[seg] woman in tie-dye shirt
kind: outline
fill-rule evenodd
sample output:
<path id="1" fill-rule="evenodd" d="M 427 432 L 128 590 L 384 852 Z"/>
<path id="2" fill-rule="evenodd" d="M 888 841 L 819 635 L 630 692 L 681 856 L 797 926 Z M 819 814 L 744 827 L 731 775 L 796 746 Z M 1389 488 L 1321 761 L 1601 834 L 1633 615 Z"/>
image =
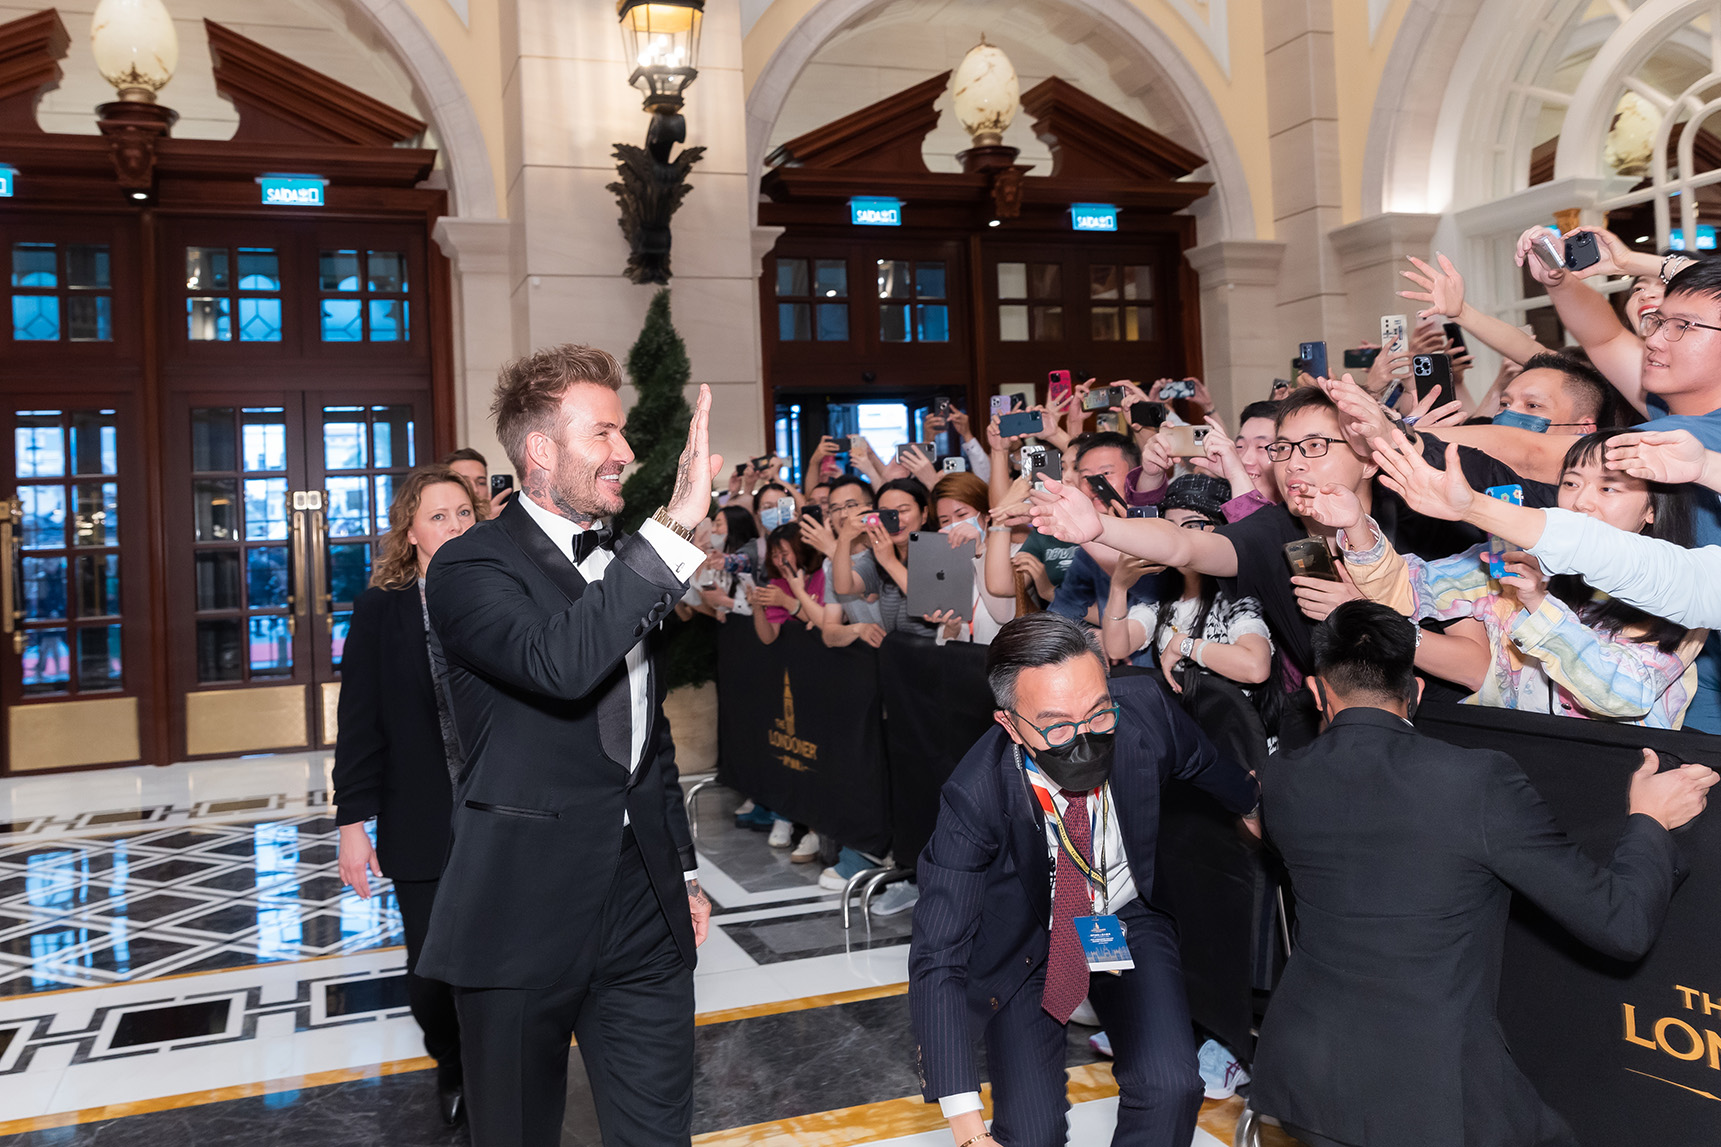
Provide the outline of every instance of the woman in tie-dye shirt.
<path id="1" fill-rule="evenodd" d="M 1659 728 L 1679 728 L 1697 686 L 1695 660 L 1708 635 L 1650 615 L 1595 591 L 1574 574 L 1547 578 L 1532 556 L 1509 552 L 1503 577 L 1491 577 L 1486 544 L 1436 562 L 1397 554 L 1359 507 L 1347 507 L 1341 493 L 1322 497 L 1316 516 L 1341 527 L 1347 565 L 1362 592 L 1417 619 L 1454 622 L 1442 633 L 1426 633 L 1417 653 L 1417 668 L 1473 689 L 1466 703 L 1585 718 L 1607 719 Z M 1692 544 L 1687 495 L 1607 469 L 1603 464 L 1606 440 L 1623 431 L 1609 430 L 1580 438 L 1566 455 L 1558 504 L 1625 530 L 1644 533 L 1686 546 Z"/>

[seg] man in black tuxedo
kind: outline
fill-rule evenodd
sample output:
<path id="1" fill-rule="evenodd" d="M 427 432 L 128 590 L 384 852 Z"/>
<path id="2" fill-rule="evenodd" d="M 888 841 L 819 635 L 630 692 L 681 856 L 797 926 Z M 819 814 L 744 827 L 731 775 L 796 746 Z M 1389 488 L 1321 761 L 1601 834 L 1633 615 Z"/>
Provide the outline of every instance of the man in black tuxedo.
<path id="1" fill-rule="evenodd" d="M 1630 817 L 1609 866 L 1600 867 L 1563 833 L 1519 766 L 1506 754 L 1457 747 L 1421 736 L 1407 719 L 1421 691 L 1412 669 L 1418 633 L 1410 621 L 1384 605 L 1354 600 L 1337 607 L 1315 631 L 1313 693 L 1328 727 L 1308 747 L 1276 756 L 1263 782 L 1263 820 L 1289 871 L 1297 906 L 1297 944 L 1265 1016 L 1257 1050 L 1251 1104 L 1315 1147 L 1576 1147 L 1577 1139 L 1513 1063 L 1495 1015 L 1511 891 L 1528 896 L 1576 936 L 1615 959 L 1637 959 L 1650 949 L 1682 872 L 1670 831 L 1698 815 L 1717 773 L 1697 764 L 1660 773 L 1650 750 L 1630 785 Z"/>
<path id="2" fill-rule="evenodd" d="M 998 727 L 981 738 L 944 785 L 936 831 L 921 855 L 910 962 L 909 1001 L 923 1096 L 940 1104 L 959 1146 L 1048 1147 L 1066 1142 L 1066 1023 L 1081 999 L 1088 996 L 1112 1039 L 1120 1097 L 1115 1147 L 1189 1147 L 1202 1096 L 1173 920 L 1151 903 L 1160 788 L 1173 777 L 1202 787 L 1233 812 L 1250 815 L 1257 805 L 1257 783 L 1241 767 L 1223 757 L 1150 675 L 1108 678 L 1097 642 L 1079 622 L 1044 612 L 1007 623 L 988 648 L 988 674 Z M 1130 971 L 1092 971 L 1080 937 L 1095 927 L 1122 941 Z M 984 1034 L 995 1111 L 990 1135 L 982 1120 L 974 1040 Z"/>
<path id="3" fill-rule="evenodd" d="M 606 521 L 623 508 L 619 477 L 633 456 L 623 436 L 619 364 L 605 351 L 569 344 L 537 352 L 503 367 L 493 407 L 500 439 L 522 480 L 521 493 L 495 518 L 446 543 L 435 555 L 427 576 L 427 605 L 446 658 L 454 716 L 467 762 L 456 788 L 451 846 L 418 970 L 456 987 L 472 1138 L 477 1147 L 552 1147 L 560 1142 L 570 1036 L 577 1034 L 605 1144 L 656 1147 L 690 1142 L 695 948 L 704 938 L 710 907 L 700 891 L 650 639 L 705 555 L 690 539 L 707 510 L 720 457 L 708 455 L 709 389 L 702 386 L 671 500 L 635 534 L 611 538 Z"/>

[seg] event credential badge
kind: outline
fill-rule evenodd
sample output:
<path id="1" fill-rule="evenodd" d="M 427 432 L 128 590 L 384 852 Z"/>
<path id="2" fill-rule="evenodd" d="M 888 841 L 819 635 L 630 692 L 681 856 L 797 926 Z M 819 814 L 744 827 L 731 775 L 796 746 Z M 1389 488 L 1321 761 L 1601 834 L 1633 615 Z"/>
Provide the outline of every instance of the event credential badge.
<path id="1" fill-rule="evenodd" d="M 1072 921 L 1083 948 L 1090 971 L 1119 973 L 1133 969 L 1134 963 L 1125 938 L 1123 927 L 1117 915 L 1078 916 Z"/>

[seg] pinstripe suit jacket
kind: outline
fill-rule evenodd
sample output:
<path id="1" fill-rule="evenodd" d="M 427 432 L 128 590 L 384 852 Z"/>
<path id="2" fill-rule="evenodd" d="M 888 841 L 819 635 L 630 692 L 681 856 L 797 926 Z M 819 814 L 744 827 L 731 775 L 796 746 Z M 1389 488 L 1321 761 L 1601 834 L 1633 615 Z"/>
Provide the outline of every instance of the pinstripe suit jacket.
<path id="1" fill-rule="evenodd" d="M 922 1092 L 927 1101 L 980 1089 L 972 1045 L 995 1013 L 1017 993 L 1047 958 L 1052 881 L 1042 813 L 1003 729 L 993 728 L 969 751 L 942 790 L 938 823 L 917 867 L 921 895 L 914 912 L 909 999 Z M 1122 709 L 1110 784 L 1131 870 L 1141 897 L 1151 903 L 1161 786 L 1172 777 L 1204 788 L 1229 810 L 1245 814 L 1258 804 L 1258 784 L 1241 766 L 1220 755 L 1204 733 L 1173 703 L 1154 677 L 1137 675 L 1112 679 L 1112 695 Z"/>

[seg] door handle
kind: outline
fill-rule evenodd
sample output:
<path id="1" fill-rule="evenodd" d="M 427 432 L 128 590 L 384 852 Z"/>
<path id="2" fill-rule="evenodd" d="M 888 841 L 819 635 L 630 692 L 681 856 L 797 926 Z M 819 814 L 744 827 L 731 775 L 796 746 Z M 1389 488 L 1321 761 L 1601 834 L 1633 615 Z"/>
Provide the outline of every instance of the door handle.
<path id="1" fill-rule="evenodd" d="M 326 497 L 323 491 L 304 491 L 306 531 L 306 565 L 309 576 L 309 615 L 322 618 L 326 635 L 332 635 L 332 601 L 328 562 L 328 537 L 325 510 Z"/>
<path id="2" fill-rule="evenodd" d="M 14 653 L 20 655 L 24 652 L 25 634 L 18 624 L 24 613 L 20 599 L 22 585 L 21 546 L 22 505 L 20 499 L 13 497 L 4 502 L 4 514 L 0 516 L 0 631 L 12 635 L 11 643 Z"/>
<path id="3" fill-rule="evenodd" d="M 289 516 L 289 524 L 287 617 L 290 637 L 296 635 L 298 618 L 306 602 L 302 590 L 305 583 L 303 566 L 304 560 L 305 525 L 301 491 L 286 494 Z"/>

